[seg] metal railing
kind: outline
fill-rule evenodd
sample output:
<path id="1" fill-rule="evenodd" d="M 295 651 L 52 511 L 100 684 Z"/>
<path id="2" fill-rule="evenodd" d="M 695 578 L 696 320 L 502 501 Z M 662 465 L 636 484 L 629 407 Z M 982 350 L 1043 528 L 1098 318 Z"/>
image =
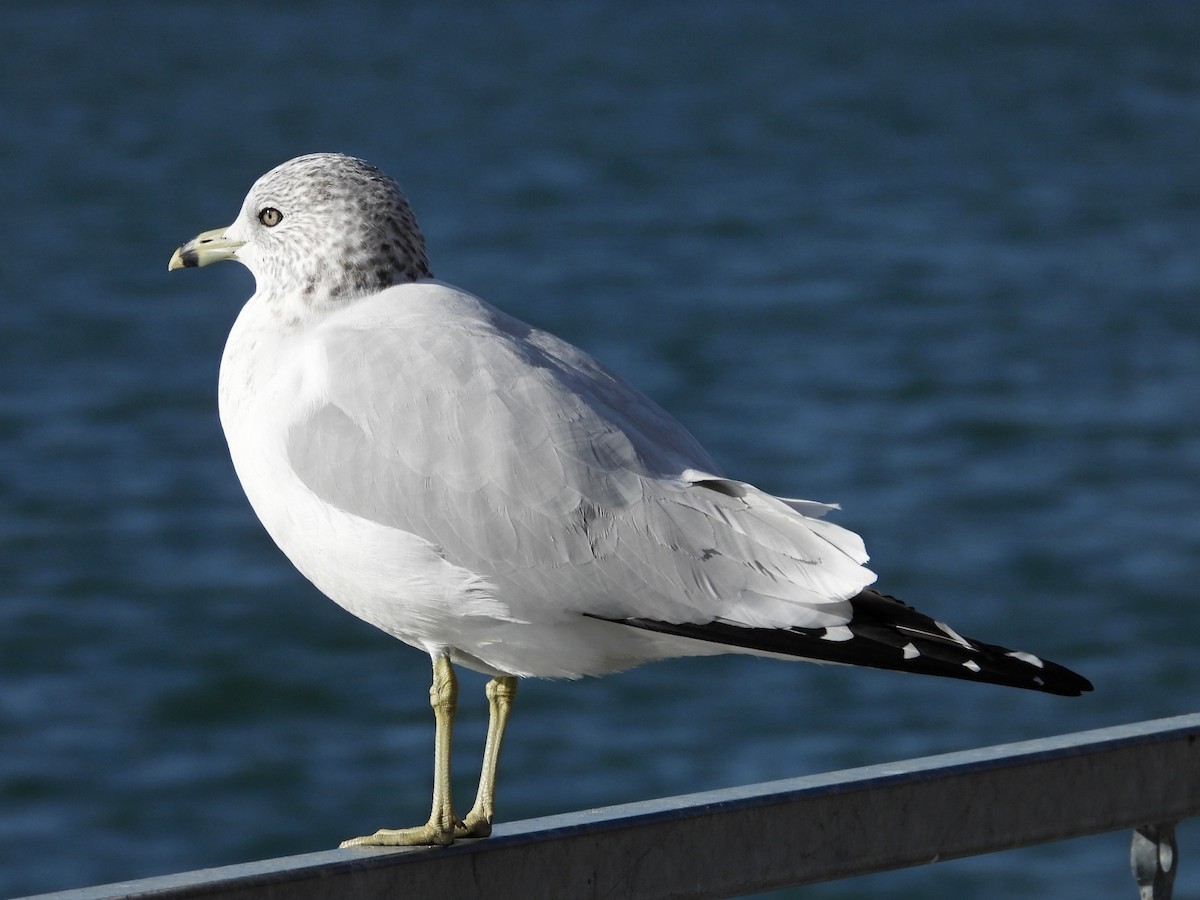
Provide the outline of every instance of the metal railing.
<path id="1" fill-rule="evenodd" d="M 1144 900 L 1170 899 L 1176 860 L 1174 824 L 1200 813 L 1200 718 L 1198 714 L 832 773 L 505 824 L 490 838 L 440 848 L 336 850 L 44 895 L 39 900 L 115 900 L 121 898 L 256 900 L 323 900 L 327 898 L 440 897 L 466 898 L 619 897 L 628 900 L 725 897 L 876 872 L 1116 830 L 1133 829 L 1133 874 Z"/>

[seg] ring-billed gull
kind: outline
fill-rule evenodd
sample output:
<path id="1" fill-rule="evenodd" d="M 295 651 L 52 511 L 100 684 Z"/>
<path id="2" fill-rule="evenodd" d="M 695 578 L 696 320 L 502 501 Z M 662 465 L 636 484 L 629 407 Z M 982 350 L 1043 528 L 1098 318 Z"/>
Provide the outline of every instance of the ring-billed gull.
<path id="1" fill-rule="evenodd" d="M 860 537 L 822 518 L 833 505 L 776 497 L 723 474 L 689 432 L 645 396 L 576 347 L 504 314 L 468 293 L 433 279 L 415 216 L 394 181 L 366 162 L 339 154 L 311 154 L 283 163 L 254 183 L 234 224 L 199 235 L 175 251 L 169 269 L 234 259 L 251 269 L 257 288 L 232 327 L 220 367 L 219 407 L 234 466 L 250 502 L 271 536 L 300 572 L 340 606 L 432 657 L 435 758 L 433 809 L 426 825 L 355 838 L 344 845 L 442 844 L 491 832 L 497 759 L 519 676 L 570 678 L 614 672 L 653 660 L 734 652 L 934 674 L 1073 696 L 1092 688 L 1086 678 L 1028 653 L 980 643 L 868 586 L 875 581 Z M 456 817 L 450 795 L 450 744 L 458 692 L 452 662 L 488 674 L 489 723 L 477 799 L 465 818 Z"/>

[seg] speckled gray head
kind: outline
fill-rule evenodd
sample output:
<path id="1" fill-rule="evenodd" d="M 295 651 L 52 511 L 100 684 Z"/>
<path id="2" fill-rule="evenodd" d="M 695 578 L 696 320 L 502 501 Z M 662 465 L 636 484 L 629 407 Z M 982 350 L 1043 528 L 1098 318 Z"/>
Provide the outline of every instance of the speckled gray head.
<path id="1" fill-rule="evenodd" d="M 318 153 L 291 159 L 262 176 L 249 191 L 237 220 L 229 227 L 203 233 L 176 250 L 169 267 L 201 266 L 223 259 L 235 259 L 246 265 L 255 276 L 259 295 L 298 301 L 311 309 L 326 308 L 395 284 L 431 277 L 423 237 L 406 198 L 392 179 L 363 160 L 340 154 Z"/>

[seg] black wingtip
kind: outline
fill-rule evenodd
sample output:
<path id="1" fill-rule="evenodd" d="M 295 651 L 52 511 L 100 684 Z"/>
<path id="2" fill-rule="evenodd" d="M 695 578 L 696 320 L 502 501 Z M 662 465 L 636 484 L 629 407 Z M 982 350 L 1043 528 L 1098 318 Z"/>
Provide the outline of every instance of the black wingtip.
<path id="1" fill-rule="evenodd" d="M 823 628 L 768 629 L 743 627 L 723 622 L 695 623 L 672 623 L 636 618 L 616 620 L 628 626 L 756 651 L 818 661 L 910 672 L 1009 686 L 1063 696 L 1077 696 L 1094 689 L 1089 680 L 1067 668 L 1029 653 L 969 639 L 890 596 L 868 589 L 849 600 L 854 614 L 846 628 L 835 634 Z"/>

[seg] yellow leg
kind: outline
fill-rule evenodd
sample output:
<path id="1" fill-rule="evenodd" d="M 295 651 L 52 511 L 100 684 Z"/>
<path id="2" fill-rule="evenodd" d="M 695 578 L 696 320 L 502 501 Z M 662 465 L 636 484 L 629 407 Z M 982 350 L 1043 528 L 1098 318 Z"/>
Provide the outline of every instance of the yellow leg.
<path id="1" fill-rule="evenodd" d="M 498 761 L 505 731 L 517 689 L 517 678 L 510 676 L 493 678 L 486 686 L 486 693 L 489 703 L 489 721 L 477 796 L 473 807 L 455 833 L 460 837 L 487 837 L 491 833 L 494 814 L 495 788 Z"/>
<path id="2" fill-rule="evenodd" d="M 430 690 L 430 697 L 435 719 L 435 748 L 433 802 L 429 821 L 423 826 L 398 830 L 382 829 L 371 835 L 351 839 L 341 843 L 342 847 L 371 846 L 449 845 L 454 841 L 456 828 L 463 828 L 453 813 L 451 793 L 451 745 L 458 690 L 457 679 L 448 656 L 443 655 L 433 659 L 433 681 Z"/>

